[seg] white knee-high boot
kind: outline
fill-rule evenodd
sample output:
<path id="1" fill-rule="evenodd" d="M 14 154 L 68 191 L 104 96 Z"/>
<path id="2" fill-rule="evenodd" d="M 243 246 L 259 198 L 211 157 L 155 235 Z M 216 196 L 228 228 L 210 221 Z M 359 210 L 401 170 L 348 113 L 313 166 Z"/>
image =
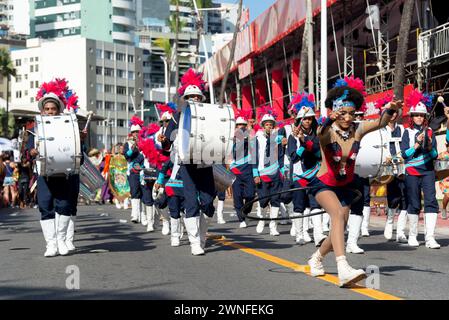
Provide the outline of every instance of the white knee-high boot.
<path id="1" fill-rule="evenodd" d="M 388 210 L 386 222 L 384 232 L 384 236 L 387 240 L 391 240 L 393 238 L 393 234 L 394 218 L 396 209 L 387 208 L 389 209 Z"/>
<path id="2" fill-rule="evenodd" d="M 277 230 L 277 222 L 275 221 L 270 221 L 269 226 L 270 231 L 270 235 L 275 236 L 279 236 L 279 232 Z M 270 218 L 273 219 L 278 217 L 280 207 L 271 207 L 270 214 Z"/>
<path id="3" fill-rule="evenodd" d="M 295 242 L 300 245 L 306 244 L 305 243 L 303 236 L 303 218 L 295 218 L 297 219 L 293 219 L 292 225 L 294 225 L 295 231 Z M 295 213 L 295 215 L 303 215 L 303 213 Z"/>
<path id="4" fill-rule="evenodd" d="M 438 249 L 441 247 L 440 246 L 436 241 L 434 237 L 434 233 L 435 231 L 438 214 L 436 213 L 425 213 L 425 224 L 426 236 L 425 234 L 426 246 L 428 248 L 434 249 Z"/>
<path id="5" fill-rule="evenodd" d="M 55 219 L 49 219 L 47 220 L 40 220 L 40 222 L 42 230 L 46 243 L 46 250 L 44 254 L 45 257 L 52 257 L 57 255 L 58 253 L 56 230 Z"/>
<path id="6" fill-rule="evenodd" d="M 257 225 L 256 228 L 256 232 L 260 234 L 261 233 L 263 232 L 265 225 L 265 221 L 261 220 L 259 220 Z M 257 202 L 257 214 L 256 212 L 257 217 L 262 218 L 263 218 L 262 208 L 261 207 L 259 202 Z"/>
<path id="7" fill-rule="evenodd" d="M 69 249 L 67 247 L 65 241 L 66 243 L 67 229 L 69 224 L 70 218 L 70 216 L 60 215 L 56 212 L 57 219 L 56 217 L 57 222 L 56 227 L 56 233 L 58 250 L 60 255 L 66 255 L 69 253 Z"/>
<path id="8" fill-rule="evenodd" d="M 306 217 L 302 219 L 303 221 L 303 238 L 306 244 L 312 242 L 312 240 L 308 232 L 309 226 L 309 221 L 310 217 Z M 306 208 L 304 212 L 304 215 L 308 215 L 310 212 L 310 208 Z"/>
<path id="9" fill-rule="evenodd" d="M 201 248 L 200 229 L 200 217 L 198 216 L 199 217 L 184 218 L 184 222 L 188 236 L 191 248 L 191 251 L 192 255 L 203 255 L 205 251 Z"/>
<path id="10" fill-rule="evenodd" d="M 313 227 L 313 232 L 314 242 L 317 247 L 319 247 L 324 240 L 326 239 L 326 235 L 323 234 L 322 221 L 322 215 L 317 215 L 310 217 L 312 219 Z M 321 209 L 316 208 L 311 211 L 312 215 L 314 213 L 321 212 Z"/>
<path id="11" fill-rule="evenodd" d="M 217 223 L 220 224 L 225 224 L 226 222 L 223 217 L 224 201 L 218 200 L 217 207 Z"/>
<path id="12" fill-rule="evenodd" d="M 140 221 L 143 226 L 147 226 L 148 222 L 147 216 L 146 213 L 146 205 L 142 202 L 140 205 Z"/>
<path id="13" fill-rule="evenodd" d="M 131 204 L 132 208 L 131 215 L 131 221 L 135 223 L 137 223 L 139 219 L 140 211 L 140 199 L 131 199 Z"/>
<path id="14" fill-rule="evenodd" d="M 288 210 L 286 206 L 282 201 L 280 204 L 280 209 L 281 217 L 286 218 L 288 217 Z M 287 225 L 288 223 L 288 221 L 286 220 L 281 220 L 279 223 L 282 225 Z"/>
<path id="15" fill-rule="evenodd" d="M 407 243 L 407 238 L 405 234 L 405 228 L 407 220 L 407 211 L 405 210 L 401 210 L 399 216 L 398 215 L 396 234 L 396 241 L 400 243 Z"/>
<path id="16" fill-rule="evenodd" d="M 178 246 L 180 245 L 180 241 L 181 231 L 180 233 L 181 225 L 181 219 L 170 218 L 171 228 L 171 246 Z"/>
<path id="17" fill-rule="evenodd" d="M 69 251 L 73 251 L 76 249 L 73 242 L 74 241 L 74 237 L 75 227 L 76 216 L 71 216 L 71 218 L 68 225 L 66 239 L 65 243 Z"/>
<path id="18" fill-rule="evenodd" d="M 170 216 L 167 208 L 163 209 L 160 209 L 158 210 L 162 218 L 162 225 L 163 223 L 162 230 L 162 234 L 164 235 L 168 235 L 170 232 Z"/>
<path id="19" fill-rule="evenodd" d="M 350 214 L 349 217 L 348 222 L 349 230 L 347 242 L 346 251 L 348 253 L 360 254 L 364 253 L 364 250 L 359 247 L 358 247 L 357 243 L 360 233 L 361 226 L 363 218 L 363 217 L 358 215 L 352 214 Z"/>
<path id="20" fill-rule="evenodd" d="M 330 215 L 326 212 L 323 215 L 323 232 L 329 232 L 330 219 Z"/>
<path id="21" fill-rule="evenodd" d="M 147 232 L 150 232 L 154 231 L 154 206 L 152 205 L 150 206 L 145 206 L 147 222 Z"/>
<path id="22" fill-rule="evenodd" d="M 363 219 L 361 229 L 362 236 L 367 237 L 369 236 L 369 226 L 370 218 L 371 208 L 367 206 L 366 205 L 363 209 Z"/>
<path id="23" fill-rule="evenodd" d="M 419 215 L 417 214 L 408 214 L 409 226 L 409 232 L 408 245 L 413 247 L 417 247 L 419 246 L 419 242 L 417 241 L 418 231 L 418 227 Z"/>

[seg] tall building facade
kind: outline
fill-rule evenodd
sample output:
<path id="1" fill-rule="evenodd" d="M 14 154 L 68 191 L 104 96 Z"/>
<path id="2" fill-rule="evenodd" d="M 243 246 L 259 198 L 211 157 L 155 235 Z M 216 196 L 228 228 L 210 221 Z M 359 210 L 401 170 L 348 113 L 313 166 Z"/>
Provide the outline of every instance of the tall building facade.
<path id="1" fill-rule="evenodd" d="M 136 24 L 136 4 L 134 0 L 36 0 L 32 11 L 31 26 L 31 33 L 32 37 L 41 38 L 57 38 L 76 35 L 80 35 L 85 38 L 128 45 L 133 45 L 135 41 L 134 36 L 134 31 Z"/>
<path id="2" fill-rule="evenodd" d="M 100 147 L 109 147 L 111 143 L 123 142 L 128 133 L 128 120 L 142 104 L 143 98 L 143 88 L 142 49 L 126 45 L 88 39 L 78 36 L 60 38 L 52 40 L 36 39 L 28 40 L 26 49 L 13 51 L 11 54 L 13 62 L 17 71 L 17 75 L 12 81 L 11 88 L 11 102 L 16 106 L 37 106 L 35 99 L 39 86 L 45 81 L 49 81 L 55 78 L 65 78 L 69 81 L 69 85 L 78 95 L 80 108 L 88 111 L 92 111 L 109 119 L 110 120 L 91 125 L 91 144 Z"/>
<path id="3" fill-rule="evenodd" d="M 0 36 L 4 36 L 21 35 L 25 36 L 30 35 L 30 13 L 32 2 L 31 0 L 0 0 Z"/>

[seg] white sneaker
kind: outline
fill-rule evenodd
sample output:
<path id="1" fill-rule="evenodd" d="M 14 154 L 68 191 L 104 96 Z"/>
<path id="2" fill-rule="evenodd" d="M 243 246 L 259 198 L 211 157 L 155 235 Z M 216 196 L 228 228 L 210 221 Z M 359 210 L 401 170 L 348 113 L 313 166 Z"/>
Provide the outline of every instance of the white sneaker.
<path id="1" fill-rule="evenodd" d="M 406 243 L 408 242 L 407 238 L 405 234 L 397 234 L 396 238 L 396 242 L 401 243 Z"/>
<path id="2" fill-rule="evenodd" d="M 359 245 L 352 243 L 347 243 L 346 249 L 346 253 L 361 254 L 365 253 L 364 252 L 364 250 L 357 246 Z"/>
<path id="3" fill-rule="evenodd" d="M 303 230 L 303 238 L 305 242 L 305 243 L 309 243 L 313 241 L 312 240 L 308 232 L 309 231 Z"/>
<path id="4" fill-rule="evenodd" d="M 432 239 L 427 240 L 425 245 L 426 245 L 427 248 L 434 249 L 440 249 L 440 244 L 438 244 L 434 238 L 430 238 Z"/>
<path id="5" fill-rule="evenodd" d="M 261 234 L 263 232 L 265 225 L 265 221 L 261 221 L 263 220 L 259 221 L 256 228 L 256 232 L 259 234 Z"/>
<path id="6" fill-rule="evenodd" d="M 239 228 L 247 228 L 247 225 L 245 221 L 242 221 L 239 226 Z"/>
<path id="7" fill-rule="evenodd" d="M 304 245 L 305 243 L 304 238 L 303 240 L 302 235 L 298 235 L 295 240 L 296 244 L 300 245 Z"/>
<path id="8" fill-rule="evenodd" d="M 121 209 L 121 205 L 119 200 L 118 199 L 114 199 L 114 203 L 115 203 L 117 209 Z"/>
<path id="9" fill-rule="evenodd" d="M 314 277 L 323 276 L 325 275 L 325 271 L 322 262 L 323 258 L 320 253 L 318 249 L 311 257 L 308 261 L 308 265 L 310 266 L 310 274 Z"/>
<path id="10" fill-rule="evenodd" d="M 292 222 L 292 223 L 290 231 L 290 236 L 295 237 L 296 235 L 296 229 L 295 224 L 293 219 Z"/>
<path id="11" fill-rule="evenodd" d="M 367 277 L 365 271 L 361 269 L 355 269 L 350 266 L 347 261 L 345 256 L 341 256 L 336 258 L 337 262 L 338 275 L 339 279 L 339 287 L 347 287 L 360 281 Z"/>

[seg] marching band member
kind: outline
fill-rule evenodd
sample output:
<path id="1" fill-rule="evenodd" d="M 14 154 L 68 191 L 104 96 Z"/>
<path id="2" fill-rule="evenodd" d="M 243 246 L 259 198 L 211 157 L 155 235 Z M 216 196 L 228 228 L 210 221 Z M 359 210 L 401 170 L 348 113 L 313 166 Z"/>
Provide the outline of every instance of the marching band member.
<path id="1" fill-rule="evenodd" d="M 191 246 L 191 251 L 193 255 L 203 255 L 206 244 L 206 236 L 208 225 L 208 220 L 213 217 L 215 210 L 213 203 L 216 193 L 212 166 L 201 164 L 183 164 L 180 165 L 179 173 L 184 186 L 184 204 L 186 215 L 184 221 Z M 181 86 L 178 91 L 185 101 L 191 100 L 196 102 L 200 102 L 206 100 L 203 92 L 205 89 L 205 83 L 202 79 L 202 73 L 196 73 L 193 69 L 189 69 L 181 79 Z M 175 139 L 174 132 L 178 127 L 181 112 L 177 112 L 170 121 L 165 134 L 158 137 L 164 147 L 165 150 L 169 150 L 172 143 Z M 201 214 L 202 211 L 206 215 Z"/>
<path id="2" fill-rule="evenodd" d="M 163 225 L 162 230 L 162 235 L 168 235 L 170 232 L 170 226 L 169 217 L 165 213 L 165 208 L 167 205 L 167 199 L 163 194 L 158 198 L 153 197 L 153 187 L 154 187 L 160 171 L 165 163 L 169 161 L 169 156 L 164 154 L 162 149 L 157 142 L 157 134 L 161 132 L 161 128 L 155 123 L 151 123 L 147 127 L 143 127 L 139 132 L 138 147 L 145 159 L 144 162 L 145 166 L 141 173 L 141 184 L 142 198 L 145 208 L 143 216 L 144 218 L 146 214 L 147 228 L 147 232 L 153 232 L 156 214 L 156 208 L 161 211 Z"/>
<path id="3" fill-rule="evenodd" d="M 183 183 L 179 174 L 179 165 L 174 163 L 169 159 L 164 165 L 160 172 L 154 189 L 157 191 L 163 186 L 165 186 L 164 192 L 165 192 L 168 198 L 168 204 L 170 216 L 171 238 L 171 246 L 176 247 L 180 245 L 181 231 L 182 224 L 181 219 L 181 213 L 183 210 L 184 194 L 183 187 Z"/>
<path id="4" fill-rule="evenodd" d="M 137 116 L 133 116 L 130 121 L 130 136 L 124 147 L 125 157 L 128 162 L 128 179 L 130 187 L 131 193 L 131 204 L 132 208 L 131 217 L 131 221 L 135 223 L 139 222 L 140 210 L 140 204 L 142 196 L 140 173 L 144 166 L 144 156 L 141 154 L 137 144 L 138 144 L 139 131 L 142 129 L 143 121 L 139 118 Z"/>
<path id="5" fill-rule="evenodd" d="M 310 181 L 314 178 L 320 167 L 321 153 L 320 155 L 319 141 L 316 134 L 317 123 L 314 110 L 315 104 L 313 94 L 299 94 L 293 98 L 292 103 L 297 111 L 296 122 L 292 134 L 289 138 L 287 152 L 291 158 L 290 171 L 292 172 L 293 188 L 306 187 Z M 310 213 L 315 213 L 321 210 L 315 199 L 308 190 L 298 190 L 293 193 L 294 212 L 304 216 L 306 208 L 310 208 Z M 295 225 L 296 235 L 296 243 L 303 244 L 311 241 L 308 232 L 308 219 L 298 218 L 293 221 Z M 326 237 L 323 233 L 322 226 L 321 215 L 312 216 L 314 240 L 316 246 L 320 246 Z"/>
<path id="6" fill-rule="evenodd" d="M 236 128 L 233 145 L 233 159 L 230 166 L 230 171 L 235 174 L 236 178 L 232 186 L 234 207 L 240 224 L 239 228 L 246 228 L 247 226 L 244 216 L 241 215 L 241 210 L 245 203 L 253 200 L 255 196 L 255 189 L 254 180 L 252 174 L 252 166 L 251 164 L 253 160 L 251 156 L 254 152 L 251 152 L 254 147 L 254 141 L 247 130 L 248 120 L 251 116 L 251 110 L 247 111 L 241 110 L 237 115 L 236 124 Z M 251 212 L 252 208 L 248 208 L 247 213 Z"/>
<path id="7" fill-rule="evenodd" d="M 41 218 L 40 222 L 46 243 L 45 257 L 52 257 L 58 254 L 65 255 L 74 250 L 73 240 L 75 224 L 75 218 L 77 211 L 77 204 L 79 192 L 79 174 L 71 174 L 66 177 L 56 176 L 51 176 L 47 177 L 39 176 L 37 180 L 37 197 L 39 210 L 41 214 Z M 68 88 L 66 79 L 57 79 L 48 83 L 43 83 L 40 88 L 36 97 L 41 114 L 47 116 L 56 116 L 62 113 L 66 109 L 74 113 L 78 108 L 78 97 Z M 39 153 L 34 147 L 34 135 L 31 135 L 28 141 L 28 148 L 32 157 L 36 157 Z M 86 132 L 82 132 L 80 135 L 81 140 L 85 140 Z"/>
<path id="8" fill-rule="evenodd" d="M 428 110 L 432 105 L 433 96 L 422 94 L 419 90 L 415 90 L 407 97 L 407 104 L 410 108 L 410 127 L 405 130 L 401 143 L 401 151 L 405 162 L 406 174 L 405 183 L 407 191 L 408 201 L 409 237 L 408 242 L 409 246 L 418 247 L 419 243 L 417 240 L 419 215 L 421 208 L 421 190 L 424 195 L 424 214 L 425 234 L 426 248 L 439 249 L 440 245 L 435 240 L 434 235 L 439 207 L 436 199 L 435 180 L 435 171 L 433 162 L 438 156 L 436 140 L 433 132 L 428 126 L 426 117 Z"/>
<path id="9" fill-rule="evenodd" d="M 397 222 L 396 237 L 396 241 L 400 243 L 407 243 L 407 238 L 404 231 L 407 219 L 407 195 L 404 177 L 395 175 L 392 181 L 387 184 L 387 199 L 388 209 L 387 218 L 384 230 L 384 236 L 387 240 L 391 240 L 393 236 L 394 218 L 396 210 L 399 210 L 399 214 Z M 400 144 L 403 134 L 405 131 L 404 126 L 396 123 L 399 118 L 398 112 L 396 111 L 387 126 L 380 130 L 384 130 L 389 141 L 389 146 L 390 156 L 387 160 L 387 162 L 394 166 L 403 162 L 401 155 Z M 380 109 L 382 109 L 392 100 L 393 96 L 388 96 L 385 98 L 376 102 L 376 106 Z"/>
<path id="10" fill-rule="evenodd" d="M 385 126 L 391 118 L 395 110 L 400 107 L 400 103 L 390 103 L 390 106 L 377 121 L 371 122 L 354 123 L 354 112 L 360 108 L 365 101 L 361 92 L 364 86 L 362 80 L 344 77 L 346 79 L 337 81 L 337 85 L 329 91 L 325 104 L 330 110 L 329 116 L 318 129 L 318 135 L 320 142 L 321 154 L 323 158 L 320 169 L 315 178 L 310 182 L 309 186 L 314 187 L 311 191 L 318 203 L 331 216 L 331 225 L 330 236 L 325 239 L 318 250 L 314 253 L 308 262 L 312 276 L 321 276 L 325 274 L 322 262 L 324 256 L 333 250 L 335 252 L 340 287 L 346 287 L 367 277 L 363 269 L 355 270 L 348 263 L 345 256 L 344 233 L 345 224 L 347 220 L 352 200 L 355 196 L 354 192 L 350 189 L 354 187 L 354 175 L 355 163 L 361 140 L 365 134 Z"/>
<path id="11" fill-rule="evenodd" d="M 277 131 L 275 128 L 276 121 L 272 110 L 266 107 L 262 109 L 262 113 L 261 125 L 263 129 L 261 133 L 256 135 L 256 160 L 253 166 L 253 175 L 257 193 L 260 198 L 280 191 L 282 186 L 282 175 L 280 169 L 283 165 L 283 150 L 281 145 L 277 138 Z M 279 213 L 280 199 L 280 195 L 274 195 L 270 197 L 259 201 L 262 209 L 266 208 L 269 204 L 271 205 L 269 218 L 277 218 Z M 277 226 L 277 222 L 273 220 L 269 222 L 270 235 L 274 236 L 278 236 Z"/>

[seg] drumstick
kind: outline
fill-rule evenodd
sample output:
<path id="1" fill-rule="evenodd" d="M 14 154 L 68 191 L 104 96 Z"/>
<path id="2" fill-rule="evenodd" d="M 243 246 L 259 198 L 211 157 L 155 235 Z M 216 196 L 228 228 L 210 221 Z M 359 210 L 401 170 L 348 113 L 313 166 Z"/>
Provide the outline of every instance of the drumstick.
<path id="1" fill-rule="evenodd" d="M 90 111 L 88 113 L 88 118 L 85 126 L 83 130 L 84 131 L 86 131 L 90 123 L 93 113 L 94 112 Z"/>

